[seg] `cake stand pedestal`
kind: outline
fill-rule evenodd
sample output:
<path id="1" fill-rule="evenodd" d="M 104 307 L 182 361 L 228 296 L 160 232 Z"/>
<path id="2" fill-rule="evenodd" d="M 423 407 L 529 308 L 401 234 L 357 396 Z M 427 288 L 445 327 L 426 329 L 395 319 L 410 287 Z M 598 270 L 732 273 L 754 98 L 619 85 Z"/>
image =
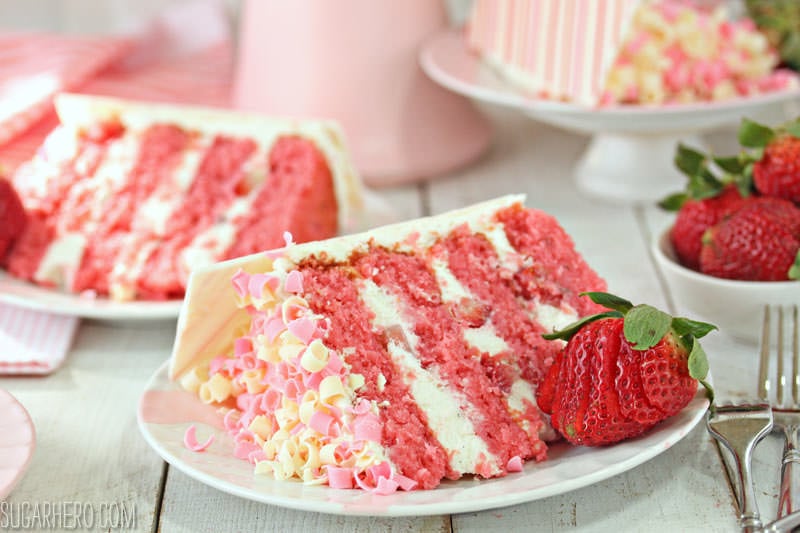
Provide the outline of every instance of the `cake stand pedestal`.
<path id="1" fill-rule="evenodd" d="M 668 134 L 657 135 L 604 133 L 593 135 L 589 145 L 575 166 L 573 172 L 578 187 L 583 193 L 612 202 L 626 204 L 651 203 L 685 187 L 685 178 L 674 167 L 673 161 L 676 145 L 681 142 L 697 149 L 704 149 L 704 144 L 698 134 L 690 133 L 684 135 Z"/>
<path id="2" fill-rule="evenodd" d="M 700 149 L 704 148 L 700 135 L 711 130 L 738 124 L 743 117 L 766 122 L 774 122 L 799 113 L 788 106 L 800 103 L 800 88 L 711 103 L 678 104 L 659 106 L 621 106 L 590 108 L 560 102 L 541 100 L 524 95 L 501 78 L 466 48 L 463 35 L 455 31 L 447 31 L 426 42 L 420 53 L 420 62 L 425 72 L 437 83 L 455 92 L 483 102 L 514 108 L 536 120 L 567 130 L 592 135 L 592 140 L 573 169 L 573 176 L 580 191 L 606 201 L 627 204 L 650 204 L 684 188 L 686 183 L 672 163 L 678 142 Z"/>

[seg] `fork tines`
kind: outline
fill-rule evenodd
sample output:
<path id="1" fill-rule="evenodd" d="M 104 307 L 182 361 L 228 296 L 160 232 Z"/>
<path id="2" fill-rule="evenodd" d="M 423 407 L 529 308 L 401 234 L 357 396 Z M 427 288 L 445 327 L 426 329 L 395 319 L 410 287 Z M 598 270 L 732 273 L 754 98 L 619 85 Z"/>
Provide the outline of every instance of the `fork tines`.
<path id="1" fill-rule="evenodd" d="M 789 305 L 787 306 L 765 306 L 763 320 L 760 350 L 759 383 L 758 397 L 763 399 L 773 398 L 773 407 L 796 408 L 800 407 L 800 349 L 798 343 L 798 338 L 800 327 L 798 323 L 798 305 Z M 770 376 L 770 355 L 775 346 L 776 361 L 773 375 L 774 381 Z M 787 361 L 787 353 L 791 358 Z M 791 368 L 791 373 L 787 372 Z"/>

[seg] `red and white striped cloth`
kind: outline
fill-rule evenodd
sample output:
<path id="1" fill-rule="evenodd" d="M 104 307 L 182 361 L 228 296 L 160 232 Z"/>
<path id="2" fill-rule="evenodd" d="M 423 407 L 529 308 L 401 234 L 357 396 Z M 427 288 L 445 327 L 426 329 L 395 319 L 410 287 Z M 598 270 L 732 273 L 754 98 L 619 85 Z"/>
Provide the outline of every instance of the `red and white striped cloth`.
<path id="1" fill-rule="evenodd" d="M 180 103 L 229 107 L 234 64 L 234 48 L 224 10 L 216 0 L 200 0 L 173 6 L 154 19 L 139 36 L 78 37 L 36 33 L 0 34 L 0 172 L 10 173 L 22 162 L 30 158 L 57 121 L 52 104 L 53 95 L 65 91 L 161 102 Z"/>
<path id="2" fill-rule="evenodd" d="M 66 91 L 143 100 L 225 107 L 229 105 L 234 64 L 232 42 L 223 4 L 217 0 L 196 0 L 171 7 L 154 19 L 139 36 L 75 37 L 47 34 L 0 34 L 0 174 L 10 174 L 21 163 L 31 158 L 58 121 L 51 101 L 57 92 Z M 58 368 L 69 349 L 80 319 L 24 309 L 0 303 L 0 374 L 46 374 Z"/>
<path id="3" fill-rule="evenodd" d="M 74 317 L 57 315 L 19 308 L 5 304 L 0 304 L 0 375 L 17 374 L 47 374 L 56 370 L 63 362 L 69 350 L 80 320 Z"/>
<path id="4" fill-rule="evenodd" d="M 132 39 L 120 38 L 76 37 L 47 34 L 10 33 L 0 35 L 0 146 L 23 133 L 52 110 L 52 99 L 54 94 L 61 91 L 71 91 L 79 88 L 100 71 L 121 58 L 132 46 Z"/>

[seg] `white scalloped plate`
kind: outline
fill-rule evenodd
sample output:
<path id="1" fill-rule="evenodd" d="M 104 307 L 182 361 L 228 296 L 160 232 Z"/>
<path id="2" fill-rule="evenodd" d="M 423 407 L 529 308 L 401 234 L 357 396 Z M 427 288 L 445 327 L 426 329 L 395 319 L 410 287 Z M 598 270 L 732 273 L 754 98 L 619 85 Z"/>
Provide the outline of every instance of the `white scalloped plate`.
<path id="1" fill-rule="evenodd" d="M 0 302 L 6 303 L 29 309 L 63 315 L 102 320 L 117 321 L 139 321 L 177 319 L 183 300 L 118 302 L 104 298 L 89 298 L 78 295 L 45 288 L 15 278 L 0 270 Z"/>
<path id="2" fill-rule="evenodd" d="M 702 390 L 680 414 L 664 422 L 645 435 L 613 446 L 594 448 L 575 447 L 562 443 L 551 447 L 548 460 L 538 464 L 526 464 L 523 472 L 496 479 L 480 480 L 471 478 L 443 482 L 437 489 L 401 492 L 383 497 L 359 490 L 334 489 L 324 486 L 307 486 L 298 481 L 278 481 L 268 477 L 254 475 L 252 465 L 232 456 L 233 440 L 221 429 L 221 417 L 210 408 L 168 380 L 166 362 L 150 379 L 140 400 L 137 418 L 141 432 L 150 446 L 172 466 L 201 482 L 222 491 L 247 499 L 299 510 L 347 515 L 390 516 L 432 515 L 471 512 L 514 505 L 564 493 L 594 484 L 627 471 L 663 453 L 689 433 L 703 417 L 708 405 Z M 191 451 L 183 445 L 185 431 L 191 425 L 196 425 L 198 441 L 203 442 L 212 434 L 216 437 L 210 447 L 201 453 Z"/>
<path id="3" fill-rule="evenodd" d="M 27 468 L 32 456 L 35 445 L 35 430 L 29 415 L 22 405 L 7 391 L 0 389 L 0 502 L 7 496 L 22 477 Z"/>

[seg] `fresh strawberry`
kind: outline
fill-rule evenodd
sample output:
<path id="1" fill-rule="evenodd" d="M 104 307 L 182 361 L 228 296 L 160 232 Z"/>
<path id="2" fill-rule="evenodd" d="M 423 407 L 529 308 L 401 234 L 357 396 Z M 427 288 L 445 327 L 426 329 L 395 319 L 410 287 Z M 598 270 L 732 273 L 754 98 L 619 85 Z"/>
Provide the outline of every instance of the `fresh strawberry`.
<path id="1" fill-rule="evenodd" d="M 706 356 L 697 340 L 716 327 L 709 324 L 671 316 L 648 305 L 634 305 L 627 300 L 605 293 L 586 293 L 595 303 L 608 307 L 609 311 L 587 317 L 560 331 L 545 335 L 547 339 L 561 339 L 569 341 L 557 356 L 537 391 L 537 402 L 541 410 L 549 415 L 554 429 L 572 444 L 591 446 L 607 445 L 640 435 L 659 422 L 680 412 L 695 396 L 698 379 L 706 388 L 709 398 L 713 400 L 713 390 L 704 382 L 708 369 Z"/>
<path id="2" fill-rule="evenodd" d="M 755 188 L 763 195 L 784 198 L 793 202 L 800 203 L 800 138 L 785 134 L 774 139 L 765 147 L 763 157 L 753 164 L 753 180 Z"/>
<path id="3" fill-rule="evenodd" d="M 15 240 L 24 230 L 27 220 L 27 215 L 18 195 L 11 184 L 0 176 L 0 263 L 10 249 Z"/>
<path id="4" fill-rule="evenodd" d="M 783 281 L 791 279 L 800 279 L 800 240 L 792 225 L 785 220 L 785 214 L 773 212 L 770 207 L 776 202 L 771 201 L 752 204 L 739 210 L 704 233 L 700 262 L 701 272 L 721 278 L 755 281 Z"/>
<path id="5" fill-rule="evenodd" d="M 700 251 L 702 246 L 701 239 L 703 234 L 706 230 L 737 209 L 745 201 L 734 185 L 728 185 L 716 196 L 695 200 L 688 199 L 680 208 L 670 233 L 670 239 L 678 259 L 684 266 L 697 270 L 699 266 Z"/>
<path id="6" fill-rule="evenodd" d="M 660 207 L 677 213 L 674 225 L 670 232 L 670 240 L 680 263 L 689 268 L 698 269 L 702 234 L 711 226 L 738 208 L 749 195 L 751 190 L 743 177 L 738 177 L 737 171 L 741 171 L 740 164 L 730 158 L 716 158 L 695 149 L 680 144 L 677 149 L 674 161 L 676 166 L 688 179 L 687 185 L 684 191 L 671 195 L 659 202 Z M 719 176 L 717 171 L 721 168 L 727 172 L 724 176 Z"/>
<path id="7" fill-rule="evenodd" d="M 794 236 L 800 238 L 800 207 L 789 201 L 781 198 L 762 196 L 760 197 L 751 197 L 742 205 L 740 209 L 749 209 L 756 210 L 784 225 Z"/>
<path id="8" fill-rule="evenodd" d="M 741 167 L 741 173 L 746 179 L 751 178 L 754 189 L 761 195 L 782 198 L 800 204 L 800 119 L 783 124 L 774 129 L 744 118 L 740 127 L 738 136 L 740 144 L 748 150 L 740 154 L 737 159 Z"/>

